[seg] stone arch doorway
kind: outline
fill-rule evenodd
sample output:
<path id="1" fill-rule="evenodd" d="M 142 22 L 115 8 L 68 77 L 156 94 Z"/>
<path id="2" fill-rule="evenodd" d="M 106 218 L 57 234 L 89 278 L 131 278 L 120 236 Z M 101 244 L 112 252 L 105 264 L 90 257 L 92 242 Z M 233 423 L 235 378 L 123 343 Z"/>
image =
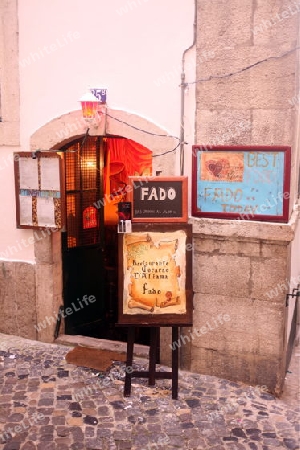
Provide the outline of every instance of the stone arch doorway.
<path id="1" fill-rule="evenodd" d="M 66 209 L 66 226 L 62 234 L 63 290 L 64 309 L 67 313 L 65 319 L 65 333 L 113 340 L 123 340 L 127 337 L 124 328 L 116 327 L 118 306 L 118 203 L 127 201 L 127 190 L 130 175 L 148 176 L 152 175 L 152 152 L 134 141 L 122 137 L 104 136 L 90 136 L 86 134 L 83 138 L 74 140 L 60 149 L 64 165 Z M 138 342 L 148 344 L 148 334 L 147 329 L 139 334 Z"/>
<path id="2" fill-rule="evenodd" d="M 160 174 L 167 176 L 175 175 L 176 155 L 173 151 L 178 146 L 178 140 L 171 136 L 151 122 L 139 116 L 121 111 L 108 109 L 106 124 L 101 124 L 98 128 L 90 127 L 89 136 L 117 136 L 130 139 L 150 149 L 153 157 L 152 170 L 153 175 Z M 63 305 L 63 261 L 61 249 L 62 239 L 62 232 L 55 232 L 35 243 L 36 271 L 36 309 L 37 323 L 41 322 L 46 315 L 51 315 Z M 40 150 L 59 150 L 77 139 L 82 139 L 86 133 L 87 125 L 81 115 L 81 111 L 75 111 L 55 119 L 43 126 L 31 136 L 30 146 L 31 151 Z M 38 341 L 53 342 L 55 326 L 39 330 L 37 337 Z M 64 322 L 60 332 L 64 332 Z"/>

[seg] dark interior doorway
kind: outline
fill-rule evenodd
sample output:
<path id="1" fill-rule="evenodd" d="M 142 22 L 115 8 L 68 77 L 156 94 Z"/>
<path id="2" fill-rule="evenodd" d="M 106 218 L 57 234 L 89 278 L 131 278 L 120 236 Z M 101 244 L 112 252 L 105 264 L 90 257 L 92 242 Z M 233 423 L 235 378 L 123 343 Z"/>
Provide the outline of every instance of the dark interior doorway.
<path id="1" fill-rule="evenodd" d="M 66 229 L 62 234 L 63 287 L 64 307 L 66 313 L 65 322 L 65 330 L 66 334 L 89 336 L 97 338 L 126 341 L 127 337 L 127 328 L 116 327 L 118 306 L 118 243 L 117 224 L 109 223 L 105 220 L 104 206 L 101 202 L 105 195 L 105 183 L 107 160 L 107 143 L 109 138 L 86 136 L 75 141 L 61 149 L 64 158 L 65 180 L 66 215 Z M 149 332 L 144 327 L 137 338 L 137 342 L 149 345 Z M 120 180 L 120 187 L 126 183 Z M 113 182 L 118 185 L 117 180 Z"/>

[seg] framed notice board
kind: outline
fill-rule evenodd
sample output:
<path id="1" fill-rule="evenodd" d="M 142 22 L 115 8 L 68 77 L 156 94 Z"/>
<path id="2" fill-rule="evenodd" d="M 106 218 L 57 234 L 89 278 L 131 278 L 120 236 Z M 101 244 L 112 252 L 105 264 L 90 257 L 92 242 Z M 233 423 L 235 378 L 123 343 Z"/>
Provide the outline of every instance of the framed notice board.
<path id="1" fill-rule="evenodd" d="M 124 234 L 119 234 L 119 312 L 118 323 L 125 325 L 168 326 L 172 325 L 185 326 L 192 326 L 192 298 L 193 294 L 192 287 L 192 226 L 188 224 L 133 224 L 132 233 Z"/>
<path id="2" fill-rule="evenodd" d="M 15 188 L 16 200 L 16 218 L 17 228 L 50 228 L 61 229 L 64 224 L 64 208 L 62 168 L 61 157 L 54 152 L 44 153 L 38 152 L 34 155 L 30 152 L 14 153 Z"/>
<path id="3" fill-rule="evenodd" d="M 187 177 L 182 176 L 176 177 L 161 177 L 129 177 L 130 181 L 129 199 L 132 203 L 132 222 L 187 222 Z"/>
<path id="4" fill-rule="evenodd" d="M 221 218 L 244 220 L 256 220 L 278 222 L 288 222 L 289 216 L 290 180 L 291 162 L 291 148 L 274 146 L 270 147 L 260 146 L 235 147 L 227 146 L 216 146 L 204 151 L 201 146 L 193 145 L 192 174 L 192 215 L 198 217 Z"/>

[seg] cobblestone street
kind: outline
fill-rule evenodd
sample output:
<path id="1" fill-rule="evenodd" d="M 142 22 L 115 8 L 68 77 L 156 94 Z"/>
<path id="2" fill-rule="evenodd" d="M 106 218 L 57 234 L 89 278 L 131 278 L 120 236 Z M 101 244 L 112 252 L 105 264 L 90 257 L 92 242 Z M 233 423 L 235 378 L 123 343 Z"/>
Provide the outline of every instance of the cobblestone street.
<path id="1" fill-rule="evenodd" d="M 146 379 L 133 379 L 131 398 L 123 398 L 124 376 L 124 363 L 115 362 L 109 372 L 103 373 L 69 364 L 63 359 L 71 347 L 37 342 L 0 334 L 0 450 L 59 450 L 134 449 L 138 450 L 171 449 L 223 449 L 238 450 L 299 449 L 299 403 L 295 394 L 291 401 L 287 391 L 281 400 L 267 393 L 263 387 L 248 386 L 214 377 L 179 371 L 179 400 L 171 400 L 170 380 L 158 380 L 154 388 L 148 387 Z M 135 368 L 147 371 L 147 360 L 135 359 Z M 294 364 L 299 365 L 299 349 L 294 358 Z M 159 370 L 170 370 L 160 365 Z"/>

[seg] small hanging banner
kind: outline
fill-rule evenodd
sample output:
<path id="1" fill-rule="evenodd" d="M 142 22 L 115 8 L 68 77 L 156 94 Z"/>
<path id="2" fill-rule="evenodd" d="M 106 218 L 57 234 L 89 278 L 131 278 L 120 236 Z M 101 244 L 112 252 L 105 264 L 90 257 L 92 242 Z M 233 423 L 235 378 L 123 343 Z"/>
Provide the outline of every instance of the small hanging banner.
<path id="1" fill-rule="evenodd" d="M 94 207 L 90 206 L 90 207 L 85 208 L 83 212 L 83 229 L 88 229 L 95 228 L 98 226 L 97 213 L 97 209 Z"/>

